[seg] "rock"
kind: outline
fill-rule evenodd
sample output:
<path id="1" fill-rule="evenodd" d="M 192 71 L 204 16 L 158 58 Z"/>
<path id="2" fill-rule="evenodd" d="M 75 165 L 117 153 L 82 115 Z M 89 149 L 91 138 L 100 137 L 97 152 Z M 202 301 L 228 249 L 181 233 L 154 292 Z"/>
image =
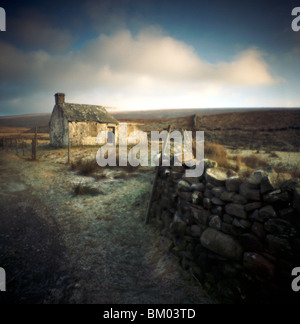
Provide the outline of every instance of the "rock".
<path id="1" fill-rule="evenodd" d="M 212 193 L 210 189 L 206 188 L 204 192 L 204 197 L 212 199 L 211 198 L 213 197 Z"/>
<path id="2" fill-rule="evenodd" d="M 287 239 L 276 236 L 270 234 L 268 235 L 267 236 L 265 242 L 266 248 L 270 253 L 276 256 L 280 255 L 284 256 L 287 253 L 291 251 L 291 247 L 289 242 Z"/>
<path id="3" fill-rule="evenodd" d="M 161 216 L 161 219 L 166 227 L 169 227 L 172 222 L 172 219 L 171 214 L 166 211 L 164 211 Z"/>
<path id="4" fill-rule="evenodd" d="M 247 221 L 249 220 L 235 218 L 231 224 L 235 226 L 243 229 L 247 229 L 251 227 L 251 222 Z"/>
<path id="5" fill-rule="evenodd" d="M 241 195 L 236 193 L 233 195 L 232 202 L 234 203 L 241 204 L 245 204 L 247 203 L 247 199 Z"/>
<path id="6" fill-rule="evenodd" d="M 212 193 L 215 197 L 220 198 L 221 194 L 225 191 L 225 187 L 215 187 L 212 189 Z"/>
<path id="7" fill-rule="evenodd" d="M 294 208 L 300 213 L 300 186 L 297 186 L 294 190 L 293 197 L 293 201 L 292 203 Z"/>
<path id="8" fill-rule="evenodd" d="M 186 181 L 181 179 L 178 183 L 177 186 L 178 190 L 185 191 L 189 191 L 191 190 L 191 186 L 189 182 Z"/>
<path id="9" fill-rule="evenodd" d="M 254 222 L 252 225 L 251 229 L 252 231 L 258 238 L 263 239 L 265 238 L 266 234 L 265 229 L 264 231 L 264 226 L 263 224 L 258 222 Z"/>
<path id="10" fill-rule="evenodd" d="M 187 226 L 186 223 L 175 222 L 173 221 L 170 225 L 170 232 L 177 235 L 181 236 L 185 234 Z"/>
<path id="11" fill-rule="evenodd" d="M 232 224 L 234 218 L 231 216 L 227 214 L 224 214 L 223 217 L 223 221 L 228 224 Z"/>
<path id="12" fill-rule="evenodd" d="M 295 213 L 295 209 L 293 207 L 289 207 L 287 208 L 281 209 L 278 211 L 279 217 L 285 218 L 294 214 Z"/>
<path id="13" fill-rule="evenodd" d="M 296 178 L 292 178 L 294 179 L 291 179 L 282 183 L 280 187 L 281 190 L 283 191 L 287 191 L 291 192 L 295 190 L 295 187 L 296 189 L 299 183 L 299 180 Z"/>
<path id="14" fill-rule="evenodd" d="M 243 196 L 248 200 L 256 201 L 260 201 L 260 190 L 256 189 L 252 189 L 248 182 L 244 182 L 240 185 L 239 192 L 242 196 Z"/>
<path id="15" fill-rule="evenodd" d="M 260 186 L 260 192 L 263 194 L 265 194 L 274 190 L 275 188 L 275 183 L 271 176 L 269 175 L 265 175 L 262 180 Z"/>
<path id="16" fill-rule="evenodd" d="M 288 192 L 284 191 L 283 193 L 280 189 L 277 190 L 264 195 L 263 198 L 264 202 L 269 203 L 274 203 L 279 201 L 288 202 L 289 202 L 289 196 Z"/>
<path id="17" fill-rule="evenodd" d="M 197 205 L 203 201 L 203 196 L 202 192 L 198 191 L 194 191 L 192 194 L 192 203 Z"/>
<path id="18" fill-rule="evenodd" d="M 204 198 L 203 201 L 203 207 L 207 209 L 211 209 L 212 205 L 211 200 L 208 198 Z"/>
<path id="19" fill-rule="evenodd" d="M 190 228 L 191 236 L 194 237 L 199 237 L 199 239 L 202 233 L 202 230 L 200 226 L 196 225 L 192 225 Z"/>
<path id="20" fill-rule="evenodd" d="M 242 234 L 239 239 L 241 243 L 245 250 L 245 251 L 254 252 L 261 252 L 264 250 L 263 245 L 258 237 L 253 234 L 249 233 L 244 233 L 246 234 Z"/>
<path id="21" fill-rule="evenodd" d="M 214 168 L 218 167 L 218 163 L 216 161 L 209 159 L 204 159 L 204 168 L 206 169 L 210 168 Z"/>
<path id="22" fill-rule="evenodd" d="M 261 184 L 261 182 L 264 176 L 264 172 L 262 171 L 256 170 L 249 176 L 248 180 L 249 188 L 254 189 L 259 189 Z"/>
<path id="23" fill-rule="evenodd" d="M 275 218 L 277 216 L 275 211 L 273 207 L 270 205 L 268 205 L 262 208 L 258 211 L 258 216 L 255 220 L 264 221 L 270 218 Z"/>
<path id="24" fill-rule="evenodd" d="M 273 264 L 261 255 L 256 253 L 251 252 L 247 252 L 244 254 L 243 263 L 244 267 L 252 273 L 265 280 L 269 280 L 273 278 L 274 276 L 275 268 Z"/>
<path id="25" fill-rule="evenodd" d="M 244 233 L 244 230 L 238 227 L 236 227 L 230 224 L 223 222 L 221 227 L 221 231 L 227 234 L 234 236 L 238 236 Z"/>
<path id="26" fill-rule="evenodd" d="M 200 240 L 202 245 L 209 250 L 221 256 L 231 260 L 241 260 L 243 256 L 243 249 L 238 241 L 229 235 L 223 233 L 212 228 L 207 228 L 203 233 Z"/>
<path id="27" fill-rule="evenodd" d="M 202 183 L 193 183 L 191 186 L 191 190 L 196 191 L 204 192 L 205 188 L 205 185 Z"/>
<path id="28" fill-rule="evenodd" d="M 225 205 L 225 202 L 220 199 L 216 197 L 213 197 L 211 201 L 214 205 L 222 206 Z"/>
<path id="29" fill-rule="evenodd" d="M 296 229 L 287 221 L 282 219 L 276 218 L 274 219 L 269 219 L 264 225 L 265 230 L 274 235 L 285 237 L 287 237 L 287 238 L 295 236 L 296 232 Z"/>
<path id="30" fill-rule="evenodd" d="M 291 245 L 293 249 L 294 250 L 299 253 L 300 253 L 300 239 L 299 237 L 297 238 L 293 238 L 291 241 Z"/>
<path id="31" fill-rule="evenodd" d="M 192 194 L 191 192 L 187 192 L 183 191 L 184 192 L 178 192 L 178 196 L 182 199 L 189 202 L 192 202 Z"/>
<path id="32" fill-rule="evenodd" d="M 234 192 L 225 191 L 221 194 L 220 199 L 227 202 L 233 202 L 233 198 L 235 194 L 235 192 Z"/>
<path id="33" fill-rule="evenodd" d="M 225 183 L 227 191 L 232 192 L 238 192 L 239 190 L 239 188 L 241 181 L 239 177 L 235 176 L 236 177 L 230 177 L 227 179 L 226 179 Z"/>
<path id="34" fill-rule="evenodd" d="M 202 225 L 207 225 L 209 220 L 210 212 L 206 210 L 205 211 L 202 207 L 198 208 L 193 208 L 192 206 L 191 211 L 191 213 L 194 218 L 197 222 L 198 223 Z"/>
<path id="35" fill-rule="evenodd" d="M 247 219 L 247 214 L 244 209 L 244 206 L 242 205 L 231 203 L 230 203 L 226 205 L 225 208 L 226 213 L 233 216 L 245 219 Z"/>
<path id="36" fill-rule="evenodd" d="M 237 174 L 234 171 L 219 167 L 215 167 L 217 168 L 211 168 L 207 169 L 205 173 L 205 177 L 206 181 L 216 186 L 224 186 L 227 179 L 232 176 Z"/>
<path id="37" fill-rule="evenodd" d="M 245 205 L 245 211 L 249 212 L 262 207 L 262 203 L 260 202 L 251 202 L 253 203 L 249 203 Z"/>
<path id="38" fill-rule="evenodd" d="M 216 215 L 212 215 L 211 219 L 209 223 L 209 226 L 215 229 L 220 230 L 221 228 L 222 222 L 220 217 Z"/>
<path id="39" fill-rule="evenodd" d="M 223 216 L 223 207 L 221 206 L 214 206 L 211 210 L 212 214 L 213 214 L 217 215 L 221 217 Z"/>

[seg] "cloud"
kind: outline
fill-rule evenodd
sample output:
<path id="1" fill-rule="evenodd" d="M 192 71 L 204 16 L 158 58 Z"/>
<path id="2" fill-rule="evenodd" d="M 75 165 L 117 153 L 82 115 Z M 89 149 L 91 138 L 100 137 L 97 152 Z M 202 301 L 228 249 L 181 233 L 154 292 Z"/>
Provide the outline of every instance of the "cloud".
<path id="1" fill-rule="evenodd" d="M 65 91 L 67 96 L 83 102 L 128 108 L 139 107 L 175 107 L 200 106 L 219 96 L 220 102 L 226 92 L 241 89 L 245 87 L 256 87 L 272 85 L 281 80 L 272 76 L 269 71 L 269 67 L 260 51 L 254 48 L 241 52 L 229 62 L 220 62 L 213 64 L 201 59 L 193 48 L 185 43 L 165 35 L 157 28 L 149 28 L 141 31 L 138 35 L 134 36 L 126 29 L 109 36 L 102 34 L 97 38 L 86 43 L 80 50 L 58 54 L 54 54 L 49 50 L 24 51 L 6 43 L 1 42 L 0 63 L 0 69 L 1 75 L 0 90 L 4 95 L 4 100 L 12 100 L 16 97 L 24 96 L 29 103 L 32 98 L 32 93 L 52 93 L 59 91 Z"/>
<path id="2" fill-rule="evenodd" d="M 66 29 L 55 27 L 55 23 L 51 22 L 50 18 L 40 12 L 35 11 L 31 10 L 27 10 L 17 19 L 11 19 L 10 26 L 10 30 L 12 37 L 22 44 L 23 47 L 33 50 L 38 50 L 42 49 L 54 53 L 59 52 L 63 52 L 69 49 L 72 42 L 73 38 L 70 31 Z"/>

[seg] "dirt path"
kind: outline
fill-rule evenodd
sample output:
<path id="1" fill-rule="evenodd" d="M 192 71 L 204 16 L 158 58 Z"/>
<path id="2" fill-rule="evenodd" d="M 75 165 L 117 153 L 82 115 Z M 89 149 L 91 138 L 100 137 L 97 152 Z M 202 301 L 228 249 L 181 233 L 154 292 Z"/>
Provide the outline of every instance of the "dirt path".
<path id="1" fill-rule="evenodd" d="M 39 157 L 39 162 L 32 162 L 11 154 L 2 154 L 0 161 L 1 184 L 0 189 L 1 216 L 0 231 L 0 265 L 7 271 L 7 292 L 4 302 L 45 303 L 143 303 L 147 304 L 164 303 L 207 303 L 211 302 L 197 284 L 184 280 L 182 272 L 175 259 L 167 253 L 163 239 L 159 239 L 154 228 L 143 224 L 153 173 L 148 171 L 135 172 L 128 177 L 120 172 L 110 170 L 98 181 L 93 177 L 84 177 L 77 174 L 64 164 L 59 152 L 45 150 Z M 74 187 L 79 183 L 97 189 L 99 194 L 93 196 L 87 195 L 74 195 Z"/>

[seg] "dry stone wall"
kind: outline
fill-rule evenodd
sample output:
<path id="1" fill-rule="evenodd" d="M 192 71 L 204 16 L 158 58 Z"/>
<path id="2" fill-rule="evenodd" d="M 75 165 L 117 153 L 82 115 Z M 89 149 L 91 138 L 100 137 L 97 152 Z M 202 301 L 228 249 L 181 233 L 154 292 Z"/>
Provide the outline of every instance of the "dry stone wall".
<path id="1" fill-rule="evenodd" d="M 257 170 L 245 180 L 241 180 L 235 172 L 218 167 L 215 161 L 205 160 L 205 172 L 200 178 L 185 178 L 185 166 L 177 167 L 161 167 L 150 215 L 152 220 L 161 229 L 161 234 L 169 239 L 169 250 L 176 255 L 183 268 L 192 273 L 203 285 L 209 292 L 223 302 L 259 303 L 299 301 L 299 295 L 291 289 L 292 275 L 292 269 L 300 265 L 300 187 L 296 178 L 278 184 L 278 175 L 271 169 Z"/>

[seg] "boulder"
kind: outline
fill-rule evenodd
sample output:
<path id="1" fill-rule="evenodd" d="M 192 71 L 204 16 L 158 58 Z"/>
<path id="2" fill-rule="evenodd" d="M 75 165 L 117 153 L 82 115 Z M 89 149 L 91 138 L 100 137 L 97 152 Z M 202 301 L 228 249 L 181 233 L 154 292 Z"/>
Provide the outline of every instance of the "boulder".
<path id="1" fill-rule="evenodd" d="M 225 206 L 225 210 L 227 214 L 240 218 L 247 219 L 247 214 L 244 208 L 244 205 L 237 204 L 231 203 L 230 203 Z"/>
<path id="2" fill-rule="evenodd" d="M 241 260 L 243 256 L 243 249 L 238 241 L 229 235 L 223 233 L 212 228 L 208 228 L 202 233 L 200 241 L 203 246 L 207 249 L 217 254 L 230 260 Z"/>
<path id="3" fill-rule="evenodd" d="M 217 168 L 211 168 L 207 169 L 205 173 L 205 177 L 206 181 L 214 185 L 215 186 L 225 186 L 225 183 L 228 178 L 233 176 L 236 175 L 237 175 L 234 171 L 219 167 L 215 167 Z"/>
<path id="4" fill-rule="evenodd" d="M 247 200 L 254 201 L 260 201 L 260 190 L 251 188 L 251 186 L 248 182 L 244 182 L 240 185 L 239 192 L 242 196 L 244 196 Z"/>
<path id="5" fill-rule="evenodd" d="M 244 267 L 248 270 L 253 274 L 265 280 L 269 280 L 273 278 L 275 269 L 274 265 L 269 261 L 261 255 L 253 252 L 247 252 L 244 254 L 243 263 Z"/>

